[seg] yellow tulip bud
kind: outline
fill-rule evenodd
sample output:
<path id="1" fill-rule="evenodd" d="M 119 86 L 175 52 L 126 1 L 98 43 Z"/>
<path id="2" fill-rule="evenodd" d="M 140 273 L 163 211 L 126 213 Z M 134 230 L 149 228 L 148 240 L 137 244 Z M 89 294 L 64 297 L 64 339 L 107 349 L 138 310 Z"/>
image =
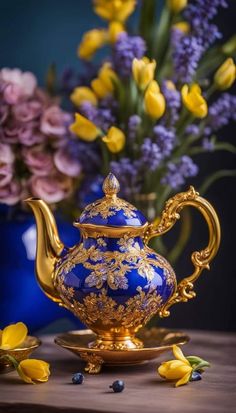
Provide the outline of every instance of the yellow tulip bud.
<path id="1" fill-rule="evenodd" d="M 79 106 L 83 103 L 85 102 L 89 102 L 95 106 L 97 105 L 97 98 L 94 92 L 88 87 L 85 87 L 81 86 L 83 87 L 78 87 L 74 89 L 70 97 L 70 98 L 74 105 Z"/>
<path id="2" fill-rule="evenodd" d="M 167 4 L 170 11 L 176 14 L 183 10 L 187 5 L 188 1 L 189 0 L 167 0 Z"/>
<path id="3" fill-rule="evenodd" d="M 33 359 L 25 359 L 20 362 L 17 368 L 17 371 L 20 377 L 27 383 L 34 384 L 40 382 L 47 382 L 50 374 L 50 365 L 46 362 L 41 360 Z"/>
<path id="4" fill-rule="evenodd" d="M 189 23 L 182 21 L 180 22 L 179 22 L 173 25 L 172 28 L 176 29 L 180 31 L 185 34 L 188 34 L 190 31 L 190 27 Z"/>
<path id="5" fill-rule="evenodd" d="M 97 78 L 95 79 L 93 79 L 91 83 L 91 87 L 98 97 L 102 99 L 103 98 L 110 94 L 110 90 L 109 90 L 101 79 Z"/>
<path id="6" fill-rule="evenodd" d="M 164 114 L 165 110 L 165 99 L 163 95 L 160 91 L 159 85 L 158 85 L 156 81 L 153 80 L 149 85 L 145 93 L 144 99 L 145 105 L 145 109 L 148 115 L 155 119 L 159 119 Z"/>
<path id="7" fill-rule="evenodd" d="M 109 63 L 105 63 L 101 68 L 99 71 L 98 78 L 102 81 L 109 92 L 113 92 L 115 82 L 117 82 L 118 78 L 115 72 L 111 69 L 111 65 Z"/>
<path id="8" fill-rule="evenodd" d="M 156 64 L 155 60 L 150 61 L 147 57 L 145 57 L 141 59 L 134 58 L 132 64 L 132 71 L 134 79 L 136 83 L 141 90 L 144 90 L 154 78 L 154 74 L 156 66 Z"/>
<path id="9" fill-rule="evenodd" d="M 123 131 L 118 128 L 113 126 L 108 131 L 107 135 L 102 138 L 103 142 L 105 142 L 110 152 L 114 153 L 118 153 L 119 152 L 124 148 L 125 144 L 125 136 L 123 132 Z"/>
<path id="10" fill-rule="evenodd" d="M 85 117 L 81 115 L 77 112 L 75 115 L 75 121 L 74 123 L 70 125 L 70 129 L 72 133 L 73 133 L 83 140 L 88 141 L 94 141 L 101 132 L 96 126 L 96 125 Z"/>
<path id="11" fill-rule="evenodd" d="M 114 20 L 122 22 L 124 22 L 134 10 L 136 5 L 136 0 L 94 0 L 94 9 L 95 13 L 99 15 L 101 17 L 106 20 L 112 21 Z"/>
<path id="12" fill-rule="evenodd" d="M 202 96 L 200 87 L 196 84 L 193 84 L 190 88 L 186 83 L 182 88 L 181 92 L 182 96 L 182 99 L 185 106 L 193 115 L 200 118 L 204 118 L 207 115 L 208 109 L 206 100 Z"/>
<path id="13" fill-rule="evenodd" d="M 187 359 L 184 356 L 181 350 L 178 346 L 174 345 L 173 347 L 173 351 L 174 355 L 176 358 L 176 360 L 172 360 L 165 362 L 164 362 L 160 365 L 158 369 L 158 374 L 159 372 L 160 376 L 168 380 L 178 380 L 175 385 L 177 387 L 181 385 L 186 384 L 189 380 L 191 376 L 193 370 L 191 365 Z"/>
<path id="14" fill-rule="evenodd" d="M 78 48 L 78 56 L 82 59 L 86 60 L 90 60 L 93 56 L 95 52 L 105 44 L 107 43 L 108 39 L 108 37 L 107 30 L 103 29 L 94 29 L 85 33 L 80 44 Z"/>
<path id="15" fill-rule="evenodd" d="M 124 28 L 123 24 L 117 21 L 112 21 L 109 25 L 108 33 L 109 35 L 109 39 L 111 43 L 115 43 L 117 40 L 120 34 L 125 32 L 125 28 Z"/>
<path id="16" fill-rule="evenodd" d="M 214 79 L 215 85 L 221 90 L 225 90 L 231 87 L 235 80 L 236 76 L 236 67 L 232 58 L 227 58 L 225 61 L 219 68 L 215 74 Z"/>
<path id="17" fill-rule="evenodd" d="M 2 332 L 0 329 L 0 349 L 5 350 L 11 350 L 16 348 L 20 346 L 24 341 L 27 335 L 28 331 L 28 330 L 25 324 L 21 322 L 19 322 L 15 324 L 12 324 L 4 328 Z"/>
<path id="18" fill-rule="evenodd" d="M 175 85 L 171 80 L 167 80 L 165 83 L 166 87 L 170 90 L 175 91 L 176 90 L 176 86 Z"/>

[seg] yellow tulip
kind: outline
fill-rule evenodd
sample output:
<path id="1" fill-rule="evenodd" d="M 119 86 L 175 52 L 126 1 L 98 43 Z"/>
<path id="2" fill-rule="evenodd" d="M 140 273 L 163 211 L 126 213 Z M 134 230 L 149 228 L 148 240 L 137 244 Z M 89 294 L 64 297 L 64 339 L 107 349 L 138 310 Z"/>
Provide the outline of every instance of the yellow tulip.
<path id="1" fill-rule="evenodd" d="M 165 110 L 165 99 L 163 95 L 160 91 L 160 89 L 156 81 L 154 80 L 152 81 L 151 81 L 145 93 L 144 99 L 145 105 L 145 109 L 148 115 L 155 119 L 158 119 L 164 114 Z"/>
<path id="2" fill-rule="evenodd" d="M 95 13 L 99 15 L 101 17 L 106 20 L 112 21 L 116 20 L 117 21 L 124 22 L 134 10 L 136 5 L 136 0 L 95 0 L 93 1 L 94 5 L 94 9 Z"/>
<path id="3" fill-rule="evenodd" d="M 231 87 L 235 80 L 236 76 L 236 67 L 232 58 L 227 58 L 225 61 L 219 68 L 215 74 L 214 79 L 215 84 L 219 90 L 225 90 Z"/>
<path id="4" fill-rule="evenodd" d="M 172 28 L 176 29 L 180 31 L 185 34 L 188 34 L 190 31 L 190 27 L 189 23 L 182 21 L 180 22 L 179 22 L 173 25 Z"/>
<path id="5" fill-rule="evenodd" d="M 23 360 L 18 364 L 17 371 L 19 375 L 26 383 L 35 384 L 39 382 L 47 382 L 50 374 L 50 365 L 46 362 L 41 360 L 33 359 L 27 359 Z"/>
<path id="6" fill-rule="evenodd" d="M 176 358 L 176 360 L 169 360 L 171 361 L 164 362 L 160 365 L 158 369 L 158 374 L 159 372 L 160 376 L 168 380 L 177 380 L 176 384 L 174 385 L 177 387 L 187 383 L 190 380 L 193 369 L 190 363 L 184 356 L 181 350 L 178 346 L 174 345 L 173 348 L 173 353 Z"/>
<path id="7" fill-rule="evenodd" d="M 134 79 L 136 83 L 141 90 L 144 90 L 154 78 L 154 74 L 156 66 L 156 64 L 155 60 L 150 61 L 147 57 L 143 57 L 142 59 L 136 59 L 138 58 L 133 59 L 132 66 L 132 71 Z"/>
<path id="8" fill-rule="evenodd" d="M 167 4 L 169 9 L 174 13 L 176 14 L 183 10 L 187 5 L 188 1 L 189 0 L 167 0 Z"/>
<path id="9" fill-rule="evenodd" d="M 76 87 L 73 91 L 70 97 L 71 101 L 77 106 L 79 106 L 83 103 L 85 102 L 89 102 L 95 106 L 97 105 L 97 98 L 95 94 L 89 87 L 85 87 L 81 86 L 82 87 Z"/>
<path id="10" fill-rule="evenodd" d="M 110 94 L 110 90 L 109 90 L 101 79 L 97 78 L 95 79 L 93 79 L 91 83 L 91 86 L 96 95 L 101 99 L 105 97 Z"/>
<path id="11" fill-rule="evenodd" d="M 114 153 L 118 153 L 119 152 L 124 148 L 125 142 L 125 136 L 123 132 L 119 128 L 112 126 L 108 131 L 107 135 L 102 138 L 103 142 L 105 142 L 110 152 Z"/>
<path id="12" fill-rule="evenodd" d="M 105 62 L 99 71 L 98 76 L 98 77 L 104 84 L 109 91 L 112 92 L 114 91 L 114 84 L 118 79 L 116 73 L 112 69 L 110 64 L 106 62 L 106 64 Z"/>
<path id="13" fill-rule="evenodd" d="M 122 23 L 117 21 L 114 21 L 110 22 L 108 31 L 109 39 L 109 40 L 111 43 L 115 43 L 117 41 L 118 37 L 120 34 L 125 32 L 125 29 Z"/>
<path id="14" fill-rule="evenodd" d="M 98 78 L 94 79 L 91 83 L 91 86 L 93 90 L 99 98 L 103 98 L 108 95 L 112 93 L 114 90 L 114 84 L 118 79 L 116 73 L 112 70 L 110 65 L 109 63 L 105 63 L 100 69 L 98 74 Z"/>
<path id="15" fill-rule="evenodd" d="M 90 60 L 93 56 L 95 52 L 105 44 L 107 43 L 108 39 L 108 35 L 107 30 L 103 29 L 93 29 L 85 33 L 80 44 L 78 48 L 78 56 L 82 59 L 86 60 Z"/>
<path id="16" fill-rule="evenodd" d="M 196 84 L 193 84 L 190 88 L 186 83 L 182 88 L 181 92 L 182 96 L 182 99 L 185 106 L 193 115 L 200 118 L 204 118 L 207 114 L 208 110 L 207 103 L 203 96 L 202 95 L 200 87 Z"/>
<path id="17" fill-rule="evenodd" d="M 18 322 L 18 323 L 10 325 L 6 327 L 2 330 L 0 330 L 0 349 L 5 350 L 11 350 L 16 348 L 20 346 L 24 341 L 27 335 L 28 331 L 28 330 L 25 324 L 21 322 Z"/>
<path id="18" fill-rule="evenodd" d="M 96 125 L 85 117 L 81 115 L 77 112 L 75 115 L 75 121 L 74 123 L 70 125 L 70 129 L 72 133 L 73 133 L 83 140 L 88 141 L 94 141 L 101 132 L 96 126 Z"/>

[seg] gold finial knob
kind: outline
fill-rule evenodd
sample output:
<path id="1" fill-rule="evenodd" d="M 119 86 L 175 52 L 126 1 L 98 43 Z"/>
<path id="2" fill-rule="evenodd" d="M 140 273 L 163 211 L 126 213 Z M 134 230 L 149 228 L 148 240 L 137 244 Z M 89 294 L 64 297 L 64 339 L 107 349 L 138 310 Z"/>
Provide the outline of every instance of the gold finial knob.
<path id="1" fill-rule="evenodd" d="M 115 176 L 111 173 L 109 173 L 107 177 L 105 179 L 103 183 L 103 190 L 106 196 L 111 196 L 115 195 L 119 192 L 120 188 L 120 186 L 119 182 Z"/>

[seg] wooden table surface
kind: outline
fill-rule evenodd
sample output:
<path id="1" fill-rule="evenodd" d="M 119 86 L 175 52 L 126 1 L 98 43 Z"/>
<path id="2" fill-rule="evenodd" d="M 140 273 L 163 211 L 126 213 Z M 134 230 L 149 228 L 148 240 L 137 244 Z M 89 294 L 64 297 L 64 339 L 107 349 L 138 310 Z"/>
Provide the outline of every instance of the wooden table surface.
<path id="1" fill-rule="evenodd" d="M 31 413 L 78 412 L 147 413 L 185 413 L 212 413 L 218 413 L 236 412 L 236 334 L 193 331 L 188 332 L 191 337 L 191 342 L 183 347 L 186 355 L 198 355 L 211 363 L 211 368 L 207 369 L 203 376 L 203 380 L 178 388 L 174 388 L 173 383 L 163 381 L 156 373 L 156 369 L 161 361 L 172 358 L 170 352 L 164 354 L 158 359 L 148 364 L 130 367 L 103 367 L 102 373 L 98 375 L 86 375 L 84 385 L 74 385 L 70 383 L 73 372 L 82 371 L 82 364 L 76 356 L 57 346 L 53 343 L 53 337 L 47 336 L 42 337 L 43 345 L 34 354 L 34 358 L 41 358 L 50 362 L 52 374 L 47 384 L 30 385 L 22 383 L 15 372 L 0 375 L 0 413 L 20 413 L 24 412 Z M 124 391 L 116 394 L 110 391 L 109 386 L 116 379 L 124 379 L 126 387 Z"/>

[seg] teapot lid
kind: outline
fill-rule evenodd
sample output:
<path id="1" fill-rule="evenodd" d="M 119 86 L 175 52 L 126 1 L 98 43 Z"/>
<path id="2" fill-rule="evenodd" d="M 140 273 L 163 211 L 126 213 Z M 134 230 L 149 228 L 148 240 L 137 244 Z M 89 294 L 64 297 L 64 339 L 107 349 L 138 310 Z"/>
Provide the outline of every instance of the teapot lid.
<path id="1" fill-rule="evenodd" d="M 80 217 L 74 222 L 75 227 L 84 228 L 89 226 L 106 227 L 135 227 L 140 229 L 146 227 L 148 223 L 144 215 L 131 204 L 117 196 L 120 189 L 120 184 L 116 177 L 110 172 L 103 182 L 103 189 L 105 196 L 102 198 L 86 206 Z"/>

